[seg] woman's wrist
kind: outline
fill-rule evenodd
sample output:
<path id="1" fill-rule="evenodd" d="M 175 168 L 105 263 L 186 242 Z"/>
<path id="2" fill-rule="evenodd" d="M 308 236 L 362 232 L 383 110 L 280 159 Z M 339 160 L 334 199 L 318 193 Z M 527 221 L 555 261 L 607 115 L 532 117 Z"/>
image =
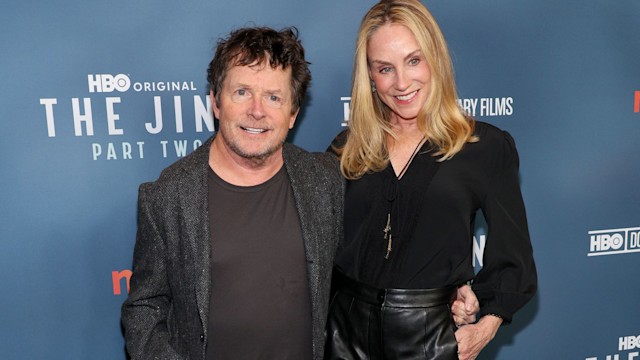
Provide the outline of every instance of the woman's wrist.
<path id="1" fill-rule="evenodd" d="M 498 315 L 494 314 L 486 314 L 479 320 L 477 324 L 480 328 L 481 332 L 484 333 L 487 339 L 490 340 L 494 338 L 499 328 L 503 322 L 503 318 Z"/>

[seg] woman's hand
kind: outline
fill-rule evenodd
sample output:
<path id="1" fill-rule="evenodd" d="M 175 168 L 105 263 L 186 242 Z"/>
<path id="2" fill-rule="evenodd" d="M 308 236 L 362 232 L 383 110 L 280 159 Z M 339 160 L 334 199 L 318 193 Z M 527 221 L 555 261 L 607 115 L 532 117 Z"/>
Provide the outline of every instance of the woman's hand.
<path id="1" fill-rule="evenodd" d="M 455 324 L 459 327 L 463 326 L 463 325 L 475 323 L 477 314 L 479 310 L 479 304 L 478 300 L 470 286 L 466 285 L 458 287 L 456 300 L 451 304 L 451 310 Z"/>
<path id="2" fill-rule="evenodd" d="M 465 325 L 459 328 L 455 333 L 456 339 L 458 343 L 458 356 L 459 360 L 472 360 L 476 359 L 480 352 L 495 336 L 503 320 L 497 316 L 487 315 L 481 318 L 476 324 Z"/>

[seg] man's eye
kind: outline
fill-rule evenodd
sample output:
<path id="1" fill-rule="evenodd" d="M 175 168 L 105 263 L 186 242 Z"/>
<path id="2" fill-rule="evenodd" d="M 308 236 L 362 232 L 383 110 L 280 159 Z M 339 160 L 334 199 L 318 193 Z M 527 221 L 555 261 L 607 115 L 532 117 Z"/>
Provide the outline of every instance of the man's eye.
<path id="1" fill-rule="evenodd" d="M 270 95 L 265 95 L 264 98 L 265 100 L 267 105 L 272 108 L 280 108 L 284 105 L 285 101 L 282 97 L 272 94 L 268 94 Z"/>
<path id="2" fill-rule="evenodd" d="M 237 89 L 231 93 L 231 99 L 233 102 L 240 103 L 247 101 L 251 98 L 251 94 L 248 90 L 244 89 Z"/>

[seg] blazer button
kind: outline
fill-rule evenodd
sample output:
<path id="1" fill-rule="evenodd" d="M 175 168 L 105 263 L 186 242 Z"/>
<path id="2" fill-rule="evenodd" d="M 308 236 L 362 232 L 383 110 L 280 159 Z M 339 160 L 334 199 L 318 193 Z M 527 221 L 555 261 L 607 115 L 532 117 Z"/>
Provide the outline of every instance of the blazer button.
<path id="1" fill-rule="evenodd" d="M 200 341 L 203 342 L 204 342 L 204 338 L 205 340 L 204 335 L 200 335 Z"/>

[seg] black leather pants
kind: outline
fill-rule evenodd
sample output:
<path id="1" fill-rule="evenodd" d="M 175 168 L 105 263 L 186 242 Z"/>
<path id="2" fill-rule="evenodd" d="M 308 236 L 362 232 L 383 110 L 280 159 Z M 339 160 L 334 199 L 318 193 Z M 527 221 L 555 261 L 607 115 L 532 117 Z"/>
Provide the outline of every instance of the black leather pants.
<path id="1" fill-rule="evenodd" d="M 454 335 L 455 327 L 450 310 L 450 305 L 456 295 L 456 287 L 437 289 L 377 289 L 353 280 L 338 272 L 334 272 L 333 284 L 334 290 L 327 325 L 327 340 L 325 348 L 325 359 L 368 359 L 372 360 L 407 359 L 452 360 L 457 358 L 457 343 Z"/>

